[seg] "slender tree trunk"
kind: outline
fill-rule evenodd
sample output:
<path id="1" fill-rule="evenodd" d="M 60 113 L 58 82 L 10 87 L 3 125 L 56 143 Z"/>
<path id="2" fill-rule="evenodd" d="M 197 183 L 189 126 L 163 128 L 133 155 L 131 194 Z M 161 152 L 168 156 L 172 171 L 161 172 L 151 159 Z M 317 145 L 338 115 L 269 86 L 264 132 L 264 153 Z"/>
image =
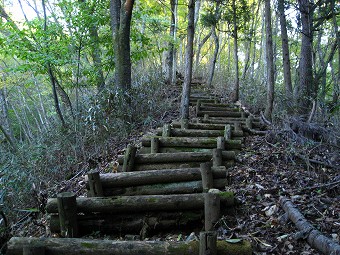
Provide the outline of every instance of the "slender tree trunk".
<path id="1" fill-rule="evenodd" d="M 0 88 L 0 130 L 4 135 L 9 144 L 11 145 L 12 149 L 16 151 L 17 149 L 10 123 L 8 116 L 8 111 L 6 101 L 6 95 L 5 90 L 4 88 Z"/>
<path id="2" fill-rule="evenodd" d="M 116 88 L 124 93 L 131 88 L 131 68 L 130 45 L 130 32 L 132 13 L 134 2 L 134 0 L 111 0 L 110 3 L 111 25 L 113 34 L 114 54 L 115 58 L 115 84 Z"/>
<path id="3" fill-rule="evenodd" d="M 176 23 L 175 19 L 176 19 L 175 15 L 176 1 L 174 0 L 170 0 L 171 8 L 171 18 L 170 33 L 170 37 L 171 39 L 168 46 L 168 50 L 166 60 L 166 66 L 165 73 L 166 71 L 165 77 L 166 75 L 165 79 L 167 84 L 173 84 L 173 75 L 174 55 L 175 39 L 174 34 L 175 36 Z"/>
<path id="4" fill-rule="evenodd" d="M 273 47 L 272 32 L 272 28 L 271 11 L 270 0 L 265 0 L 265 14 L 266 36 L 266 45 L 267 79 L 267 102 L 265 112 L 265 116 L 268 120 L 272 120 L 272 116 L 274 97 L 274 64 Z"/>
<path id="5" fill-rule="evenodd" d="M 333 15 L 333 23 L 334 31 L 336 38 L 337 47 L 338 55 L 338 64 L 337 77 L 335 77 L 334 82 L 333 93 L 332 98 L 332 102 L 333 106 L 336 106 L 338 104 L 340 96 L 340 73 L 340 32 L 338 29 L 336 15 Z M 334 1 L 333 3 L 333 8 L 334 6 Z"/>
<path id="6" fill-rule="evenodd" d="M 290 57 L 288 39 L 287 29 L 287 25 L 284 6 L 284 0 L 278 0 L 278 10 L 280 18 L 281 37 L 282 45 L 283 66 L 284 75 L 285 91 L 285 92 L 287 99 L 291 98 L 293 93 L 292 86 L 291 72 Z"/>
<path id="7" fill-rule="evenodd" d="M 212 30 L 209 31 L 209 32 L 202 40 L 199 44 L 197 48 L 196 56 L 195 65 L 195 70 L 197 70 L 200 62 L 200 54 L 201 50 L 204 45 L 208 40 L 212 34 Z"/>
<path id="8" fill-rule="evenodd" d="M 308 113 L 312 102 L 316 97 L 314 85 L 313 74 L 313 65 L 312 50 L 313 36 L 311 26 L 312 28 L 312 22 L 313 10 L 311 7 L 312 3 L 309 2 L 309 0 L 298 0 L 299 8 L 301 14 L 302 34 L 301 48 L 300 59 L 300 66 L 299 70 L 300 74 L 299 88 L 297 97 L 297 101 L 298 113 L 303 114 L 303 115 Z"/>
<path id="9" fill-rule="evenodd" d="M 173 42 L 175 43 L 177 39 L 177 34 L 178 12 L 178 0 L 170 0 L 174 3 L 172 7 L 171 5 L 172 13 L 174 16 L 174 25 Z M 171 84 L 174 85 L 176 84 L 176 80 L 177 62 L 177 49 L 175 46 L 173 49 L 173 59 L 172 73 L 172 77 Z"/>
<path id="10" fill-rule="evenodd" d="M 211 62 L 209 76 L 208 81 L 207 83 L 208 87 L 212 87 L 212 83 L 214 75 L 215 69 L 215 67 L 219 50 L 219 39 L 216 33 L 216 29 L 213 25 L 212 30 L 212 36 L 214 40 L 215 47 L 214 52 L 214 54 Z"/>
<path id="11" fill-rule="evenodd" d="M 184 119 L 189 119 L 189 101 L 191 85 L 192 74 L 193 52 L 193 45 L 195 28 L 194 25 L 195 4 L 195 0 L 189 0 L 188 11 L 188 19 L 187 38 L 186 55 L 185 57 L 186 63 L 184 81 L 182 93 L 181 106 L 181 118 Z"/>
<path id="12" fill-rule="evenodd" d="M 235 102 L 239 100 L 239 66 L 238 61 L 239 63 L 238 56 L 238 29 L 237 24 L 236 5 L 236 0 L 232 0 L 233 18 L 233 28 L 234 48 L 234 54 L 235 74 L 235 83 L 234 88 L 232 94 L 232 101 Z"/>
<path id="13" fill-rule="evenodd" d="M 101 52 L 99 42 L 98 27 L 95 25 L 91 25 L 89 28 L 91 42 L 92 42 L 91 56 L 92 56 L 94 67 L 95 76 L 95 80 L 97 87 L 98 92 L 101 92 L 105 87 L 105 80 L 102 67 Z"/>

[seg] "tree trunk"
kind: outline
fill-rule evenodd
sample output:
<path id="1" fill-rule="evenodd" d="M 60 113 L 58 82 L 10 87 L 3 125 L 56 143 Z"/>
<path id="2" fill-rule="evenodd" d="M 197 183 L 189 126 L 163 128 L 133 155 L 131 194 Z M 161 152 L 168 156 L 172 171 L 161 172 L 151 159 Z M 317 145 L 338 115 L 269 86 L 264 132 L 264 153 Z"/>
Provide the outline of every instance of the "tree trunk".
<path id="1" fill-rule="evenodd" d="M 237 19 L 236 4 L 236 0 L 232 0 L 233 20 L 233 29 L 234 49 L 234 55 L 235 75 L 235 83 L 231 98 L 232 101 L 235 102 L 239 100 L 239 66 L 238 61 L 239 63 L 238 56 L 238 34 Z"/>
<path id="2" fill-rule="evenodd" d="M 273 45 L 272 34 L 271 15 L 271 11 L 270 0 L 265 0 L 265 13 L 266 35 L 266 49 L 267 71 L 267 102 L 266 106 L 265 113 L 264 112 L 266 118 L 271 121 L 272 117 L 273 106 L 274 98 L 274 66 Z"/>
<path id="3" fill-rule="evenodd" d="M 289 48 L 289 44 L 287 30 L 287 24 L 286 20 L 284 4 L 284 0 L 278 0 L 278 10 L 280 18 L 281 37 L 282 45 L 283 68 L 284 74 L 285 92 L 287 100 L 288 100 L 292 97 L 293 93 L 292 87 L 291 72 L 290 57 Z"/>
<path id="4" fill-rule="evenodd" d="M 172 82 L 174 81 L 173 77 L 174 55 L 175 40 L 176 18 L 176 12 L 175 14 L 176 9 L 176 5 L 175 0 L 170 0 L 171 10 L 171 15 L 170 34 L 170 41 L 168 45 L 168 50 L 166 58 L 165 78 L 165 82 L 168 84 L 173 84 Z"/>
<path id="5" fill-rule="evenodd" d="M 114 52 L 115 60 L 115 85 L 117 89 L 124 93 L 131 88 L 131 68 L 130 45 L 130 32 L 132 13 L 134 2 L 134 0 L 110 0 L 110 6 L 111 24 L 113 35 Z"/>
<path id="6" fill-rule="evenodd" d="M 312 47 L 313 39 L 312 28 L 313 20 L 312 22 L 313 12 L 312 3 L 308 0 L 298 0 L 300 15 L 301 13 L 301 19 L 302 29 L 301 33 L 302 35 L 300 59 L 300 66 L 299 71 L 300 77 L 298 93 L 296 100 L 297 100 L 298 113 L 304 115 L 308 114 L 311 103 L 316 96 L 315 92 L 313 76 L 313 66 Z"/>
<path id="7" fill-rule="evenodd" d="M 184 119 L 189 119 L 189 101 L 191 85 L 192 75 L 193 52 L 193 45 L 195 29 L 194 24 L 195 4 L 195 0 L 189 0 L 188 11 L 188 19 L 187 38 L 186 55 L 185 57 L 186 61 L 185 74 L 182 93 L 181 104 L 181 118 Z"/>
<path id="8" fill-rule="evenodd" d="M 18 150 L 17 149 L 16 144 L 12 130 L 8 116 L 8 112 L 6 100 L 6 93 L 4 88 L 0 88 L 0 130 L 4 135 L 6 139 L 11 146 L 14 151 Z"/>
<path id="9" fill-rule="evenodd" d="M 340 32 L 338 29 L 336 15 L 333 16 L 333 20 L 334 32 L 336 37 L 338 54 L 338 66 L 337 77 L 335 77 L 334 82 L 333 93 L 332 98 L 332 102 L 333 106 L 336 106 L 338 104 L 340 96 L 340 74 Z"/>
<path id="10" fill-rule="evenodd" d="M 138 255 L 142 254 L 155 255 L 199 255 L 199 241 L 193 241 L 188 243 L 184 242 L 154 241 L 123 241 L 101 240 L 95 240 L 71 238 L 36 238 L 14 237 L 9 240 L 7 255 L 22 255 L 23 246 L 24 247 L 28 245 L 42 246 L 46 247 L 47 255 L 98 255 L 96 254 L 105 255 Z M 229 243 L 225 241 L 217 241 L 217 254 L 222 255 L 252 255 L 251 243 L 244 241 L 237 243 Z"/>
<path id="11" fill-rule="evenodd" d="M 214 42 L 215 46 L 214 53 L 212 61 L 210 65 L 210 69 L 208 81 L 207 83 L 208 87 L 212 87 L 212 83 L 214 75 L 215 69 L 215 67 L 219 50 L 219 41 L 218 37 L 216 33 L 216 29 L 214 25 L 212 28 L 212 35 Z"/>

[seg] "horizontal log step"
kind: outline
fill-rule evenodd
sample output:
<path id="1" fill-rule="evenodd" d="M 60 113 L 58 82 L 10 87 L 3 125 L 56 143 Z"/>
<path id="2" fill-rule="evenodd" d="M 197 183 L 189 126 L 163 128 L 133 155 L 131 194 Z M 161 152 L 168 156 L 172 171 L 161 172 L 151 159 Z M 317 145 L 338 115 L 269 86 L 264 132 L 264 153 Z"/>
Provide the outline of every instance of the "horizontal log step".
<path id="1" fill-rule="evenodd" d="M 23 248 L 31 245 L 35 247 L 46 247 L 46 255 L 99 255 L 138 255 L 142 254 L 155 255 L 199 255 L 199 241 L 194 241 L 187 243 L 183 241 L 179 242 L 161 241 L 124 241 L 102 240 L 96 240 L 73 238 L 45 238 L 23 237 L 12 237 L 8 243 L 7 255 L 23 255 Z M 237 243 L 231 243 L 224 241 L 217 241 L 217 255 L 252 255 L 251 243 L 244 241 Z"/>
<path id="2" fill-rule="evenodd" d="M 242 117 L 242 112 L 238 112 L 222 111 L 199 111 L 197 114 L 198 117 L 203 117 L 204 115 L 208 115 L 210 117 Z"/>
<path id="3" fill-rule="evenodd" d="M 230 104 L 226 103 L 209 103 L 203 102 L 202 101 L 201 106 L 206 107 L 218 107 L 233 108 L 237 108 L 238 110 L 239 106 L 236 105 L 231 103 Z"/>
<path id="4" fill-rule="evenodd" d="M 142 229 L 145 229 L 148 233 L 152 234 L 156 232 L 172 229 L 183 230 L 194 227 L 201 224 L 201 223 L 204 218 L 203 210 L 199 211 L 174 212 L 170 213 L 168 212 L 139 214 L 128 214 L 118 215 L 102 214 L 78 215 L 77 219 L 80 236 L 91 234 L 94 232 L 99 232 L 102 234 L 132 234 L 139 235 Z M 60 225 L 59 216 L 55 214 L 56 215 L 50 215 L 49 220 L 50 231 L 53 233 L 60 233 Z"/>
<path id="5" fill-rule="evenodd" d="M 240 112 L 243 111 L 239 108 L 222 107 L 218 106 L 214 105 L 216 106 L 210 106 L 200 105 L 199 110 L 202 111 L 214 111 L 221 112 L 219 111 L 234 112 Z"/>
<path id="6" fill-rule="evenodd" d="M 183 147 L 160 147 L 157 152 L 158 153 L 168 153 L 187 152 L 207 152 L 211 151 L 211 148 L 207 148 Z M 142 147 L 139 151 L 139 153 L 143 154 L 147 154 L 151 153 L 151 147 Z"/>
<path id="7" fill-rule="evenodd" d="M 157 138 L 161 147 L 179 147 L 200 148 L 217 148 L 217 140 L 216 138 L 194 137 L 165 137 L 157 136 L 153 138 L 156 138 Z M 226 149 L 240 149 L 242 148 L 242 144 L 240 140 L 226 140 L 225 143 Z M 142 146 L 149 147 L 151 146 L 151 138 L 153 137 L 147 136 L 145 136 L 141 138 Z M 224 125 L 223 127 L 223 133 L 224 131 Z"/>
<path id="8" fill-rule="evenodd" d="M 172 128 L 170 132 L 170 136 L 173 137 L 213 137 L 218 138 L 216 137 L 224 136 L 224 130 L 206 130 L 186 129 L 182 129 Z M 243 131 L 239 130 L 238 131 L 234 130 L 232 130 L 232 137 L 242 137 L 243 135 Z M 162 131 L 161 129 L 157 129 L 156 133 L 157 137 L 162 135 Z"/>
<path id="9" fill-rule="evenodd" d="M 135 164 L 157 163 L 161 163 L 184 162 L 199 162 L 210 161 L 212 158 L 212 152 L 181 152 L 177 153 L 158 153 L 142 154 L 138 154 L 136 155 L 134 160 Z M 233 151 L 222 151 L 222 154 L 223 160 L 234 160 L 235 158 L 235 152 Z M 119 164 L 123 164 L 124 160 L 124 155 L 120 155 L 118 158 L 118 162 Z"/>
<path id="10" fill-rule="evenodd" d="M 196 181 L 201 180 L 201 175 L 200 168 L 183 168 L 181 169 L 167 169 L 159 171 L 154 171 L 128 172 L 114 173 L 100 174 L 100 179 L 103 189 L 115 187 L 126 187 L 142 185 L 160 184 L 165 183 L 179 182 Z M 214 179 L 222 178 L 226 177 L 227 171 L 225 167 L 220 167 L 214 168 L 213 166 L 212 170 Z M 88 177 L 86 174 L 85 179 L 86 187 L 89 188 Z"/>
<path id="11" fill-rule="evenodd" d="M 183 194 L 188 194 L 199 193 L 203 192 L 202 181 L 191 181 L 187 182 L 180 182 L 160 184 L 142 185 L 135 186 L 129 187 L 117 187 L 107 188 L 103 189 L 104 196 L 125 196 L 148 195 L 160 195 Z M 217 179 L 213 180 L 213 188 L 220 189 L 224 189 L 228 185 L 228 181 L 225 177 L 224 179 Z"/>
<path id="12" fill-rule="evenodd" d="M 189 122 L 188 124 L 188 128 L 186 129 L 190 129 L 207 130 L 224 130 L 227 124 L 211 124 L 207 123 L 198 123 L 196 122 L 200 119 L 193 119 L 197 121 L 195 122 Z M 174 121 L 171 123 L 171 127 L 174 128 L 181 128 L 181 122 L 179 121 Z M 230 122 L 229 124 L 233 124 L 236 122 Z M 231 125 L 231 128 L 234 129 L 234 127 L 235 126 Z M 246 118 L 245 120 L 244 118 L 244 124 L 245 122 Z"/>
<path id="13" fill-rule="evenodd" d="M 203 162 L 175 162 L 173 163 L 156 163 L 150 164 L 152 163 L 144 164 L 135 164 L 133 168 L 133 171 L 137 171 L 156 170 L 172 169 L 185 168 L 196 168 L 200 166 L 200 163 L 205 163 Z M 222 166 L 224 166 L 227 168 L 234 166 L 234 160 L 228 160 L 222 162 Z M 119 165 L 118 169 L 121 170 L 121 165 Z"/>
<path id="14" fill-rule="evenodd" d="M 122 196 L 106 198 L 104 197 L 96 197 L 90 198 L 80 197 L 76 199 L 78 213 L 110 213 L 114 214 L 136 212 L 134 213 L 149 211 L 170 211 L 189 210 L 202 209 L 204 206 L 204 197 L 202 192 L 198 194 L 163 195 L 137 196 Z M 234 205 L 234 196 L 232 192 L 221 192 L 221 201 L 226 207 Z M 58 213 L 57 198 L 49 198 L 45 209 L 49 213 Z"/>

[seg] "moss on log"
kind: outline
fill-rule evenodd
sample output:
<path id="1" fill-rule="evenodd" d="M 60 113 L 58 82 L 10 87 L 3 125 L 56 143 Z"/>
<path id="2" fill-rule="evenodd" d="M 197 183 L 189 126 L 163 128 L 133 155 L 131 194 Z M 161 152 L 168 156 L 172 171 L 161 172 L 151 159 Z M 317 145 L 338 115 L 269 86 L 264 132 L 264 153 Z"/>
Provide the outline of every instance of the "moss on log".
<path id="1" fill-rule="evenodd" d="M 139 164 L 135 165 L 134 171 L 138 171 L 157 170 L 169 169 L 186 168 L 196 168 L 200 166 L 200 163 L 205 162 L 203 161 L 199 162 L 184 162 L 166 163 L 162 163 L 156 164 L 158 163 L 153 164 L 149 163 L 150 164 Z M 227 168 L 234 166 L 234 160 L 227 160 L 222 162 L 222 166 L 224 166 Z"/>
<path id="2" fill-rule="evenodd" d="M 100 255 L 139 255 L 143 254 L 154 255 L 199 255 L 199 241 L 195 241 L 187 243 L 183 242 L 155 241 L 123 241 L 101 240 L 94 240 L 74 238 L 41 238 L 19 237 L 14 237 L 9 240 L 7 255 L 22 255 L 23 247 L 29 245 L 41 245 L 46 248 L 46 255 L 98 255 L 100 252 Z M 217 255 L 251 255 L 252 251 L 250 243 L 246 241 L 243 241 L 235 244 L 224 241 L 217 241 Z"/>

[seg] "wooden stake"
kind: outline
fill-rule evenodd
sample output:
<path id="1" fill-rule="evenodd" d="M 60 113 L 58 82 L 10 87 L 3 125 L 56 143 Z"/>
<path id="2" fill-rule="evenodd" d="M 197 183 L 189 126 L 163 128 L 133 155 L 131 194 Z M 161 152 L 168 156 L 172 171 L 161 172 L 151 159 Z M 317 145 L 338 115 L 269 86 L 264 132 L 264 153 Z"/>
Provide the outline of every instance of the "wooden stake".
<path id="1" fill-rule="evenodd" d="M 218 137 L 217 140 L 217 149 L 225 150 L 225 138 L 223 137 Z"/>
<path id="2" fill-rule="evenodd" d="M 23 249 L 23 255 L 45 255 L 45 247 L 41 246 L 24 246 Z"/>
<path id="3" fill-rule="evenodd" d="M 160 148 L 159 143 L 159 138 L 153 137 L 151 139 L 151 153 L 158 153 L 159 151 L 159 146 Z"/>
<path id="4" fill-rule="evenodd" d="M 61 235 L 64 237 L 68 237 L 72 238 L 74 237 L 78 237 L 77 211 L 77 207 L 76 196 L 74 193 L 70 192 L 65 192 L 57 195 L 57 203 L 60 223 Z"/>
<path id="5" fill-rule="evenodd" d="M 202 119 L 207 120 L 209 119 L 209 115 L 208 114 L 204 114 L 204 118 Z"/>
<path id="6" fill-rule="evenodd" d="M 196 116 L 198 116 L 200 111 L 201 101 L 202 100 L 197 100 L 196 107 Z"/>
<path id="7" fill-rule="evenodd" d="M 220 197 L 218 194 L 210 193 L 205 193 L 204 196 L 204 201 L 205 221 L 205 231 L 212 231 L 214 228 L 214 224 L 219 220 L 220 216 Z"/>
<path id="8" fill-rule="evenodd" d="M 103 191 L 102 184 L 100 179 L 100 175 L 99 171 L 95 170 L 91 171 L 87 174 L 87 175 L 89 187 L 89 194 L 88 192 L 89 197 L 99 197 L 103 196 Z"/>
<path id="9" fill-rule="evenodd" d="M 242 131 L 241 124 L 240 122 L 234 122 L 234 131 Z"/>
<path id="10" fill-rule="evenodd" d="M 212 153 L 213 155 L 213 165 L 214 167 L 221 166 L 222 164 L 223 159 L 222 158 L 222 150 L 220 149 L 213 149 Z"/>
<path id="11" fill-rule="evenodd" d="M 200 232 L 200 238 L 199 255 L 217 255 L 217 232 L 215 231 L 210 231 L 208 232 Z"/>
<path id="12" fill-rule="evenodd" d="M 250 114 L 246 120 L 246 127 L 250 129 L 254 128 L 253 127 L 253 118 Z"/>
<path id="13" fill-rule="evenodd" d="M 187 119 L 181 119 L 181 129 L 188 129 L 189 127 L 189 120 Z"/>
<path id="14" fill-rule="evenodd" d="M 129 172 L 133 170 L 135 159 L 137 149 L 136 147 L 129 144 L 127 147 L 124 157 L 123 165 L 122 170 L 124 172 Z"/>
<path id="15" fill-rule="evenodd" d="M 162 132 L 162 137 L 170 137 L 171 135 L 171 126 L 168 124 L 164 124 Z"/>
<path id="16" fill-rule="evenodd" d="M 226 140 L 230 140 L 231 138 L 231 125 L 229 124 L 227 125 L 225 125 L 224 132 L 224 136 Z"/>
<path id="17" fill-rule="evenodd" d="M 211 166 L 210 162 L 205 162 L 207 163 L 201 163 L 200 165 L 200 169 L 201 173 L 202 181 L 203 192 L 208 192 L 209 190 L 209 189 L 213 188 L 213 176 L 211 168 Z"/>

